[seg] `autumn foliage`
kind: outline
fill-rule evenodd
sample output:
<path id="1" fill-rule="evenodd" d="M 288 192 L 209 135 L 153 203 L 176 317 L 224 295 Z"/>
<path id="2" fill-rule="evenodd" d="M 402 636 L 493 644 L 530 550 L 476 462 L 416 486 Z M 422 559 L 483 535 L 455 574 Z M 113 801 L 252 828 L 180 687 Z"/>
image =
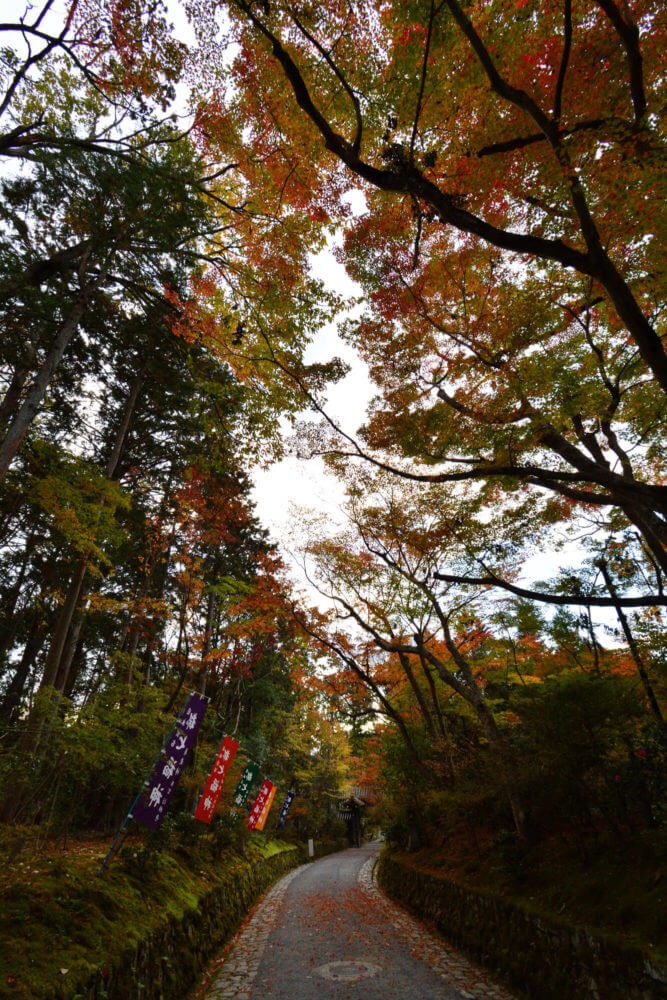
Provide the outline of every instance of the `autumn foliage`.
<path id="1" fill-rule="evenodd" d="M 172 27 L 164 5 L 136 0 L 73 0 L 61 22 L 50 6 L 0 30 L 17 50 L 1 54 L 0 155 L 4 160 L 0 356 L 0 642 L 4 817 L 39 824 L 64 815 L 65 788 L 77 802 L 77 822 L 110 829 L 183 695 L 193 686 L 213 699 L 207 753 L 224 730 L 242 734 L 250 754 L 277 761 L 275 777 L 303 788 L 294 814 L 298 830 L 340 831 L 333 802 L 349 778 L 378 786 L 378 816 L 397 843 L 429 843 L 456 817 L 474 838 L 485 814 L 503 853 L 574 828 L 582 846 L 599 835 L 638 842 L 663 824 L 659 773 L 665 742 L 663 657 L 667 526 L 664 425 L 667 366 L 663 337 L 661 217 L 664 9 L 652 0 L 546 5 L 531 0 L 292 3 L 186 0 L 173 11 L 187 31 Z M 323 604 L 309 609 L 252 509 L 251 471 L 285 455 L 287 425 L 298 455 L 323 458 L 347 490 L 341 524 L 303 516 L 294 548 Z M 360 429 L 340 425 L 327 410 L 326 391 L 347 372 L 338 357 L 310 364 L 307 351 L 319 329 L 332 320 L 370 374 L 375 393 Z M 310 257 L 328 245 L 357 287 L 354 304 L 313 276 Z M 179 805 L 186 812 L 203 765 L 199 757 Z M 133 744 L 128 778 L 119 746 Z"/>

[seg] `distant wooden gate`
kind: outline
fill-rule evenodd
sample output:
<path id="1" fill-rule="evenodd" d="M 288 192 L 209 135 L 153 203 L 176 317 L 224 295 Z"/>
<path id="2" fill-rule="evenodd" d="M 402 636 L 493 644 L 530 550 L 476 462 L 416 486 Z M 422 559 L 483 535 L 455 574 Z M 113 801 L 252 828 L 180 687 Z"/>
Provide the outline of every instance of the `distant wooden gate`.
<path id="1" fill-rule="evenodd" d="M 362 812 L 368 805 L 373 804 L 369 786 L 358 787 L 354 786 L 350 795 L 338 801 L 338 814 L 340 818 L 346 821 L 347 825 L 348 840 L 351 847 L 360 847 L 362 842 Z"/>

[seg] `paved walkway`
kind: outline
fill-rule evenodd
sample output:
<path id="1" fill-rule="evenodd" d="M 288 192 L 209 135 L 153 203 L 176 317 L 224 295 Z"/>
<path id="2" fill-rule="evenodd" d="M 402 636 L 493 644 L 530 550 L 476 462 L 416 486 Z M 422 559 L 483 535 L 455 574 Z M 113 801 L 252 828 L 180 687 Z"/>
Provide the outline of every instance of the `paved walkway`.
<path id="1" fill-rule="evenodd" d="M 371 844 L 360 849 L 346 851 L 300 867 L 280 880 L 261 902 L 251 920 L 238 935 L 226 961 L 217 969 L 206 993 L 206 1000 L 428 1000 L 512 1000 L 511 995 L 440 939 L 433 936 L 404 911 L 388 900 L 375 884 L 372 874 L 378 848 Z"/>

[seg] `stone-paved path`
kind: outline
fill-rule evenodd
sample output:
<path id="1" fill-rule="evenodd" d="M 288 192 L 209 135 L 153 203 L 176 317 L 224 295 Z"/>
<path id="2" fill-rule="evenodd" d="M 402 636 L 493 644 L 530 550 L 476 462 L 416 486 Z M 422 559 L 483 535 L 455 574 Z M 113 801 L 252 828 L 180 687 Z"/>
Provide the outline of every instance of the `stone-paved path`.
<path id="1" fill-rule="evenodd" d="M 385 897 L 372 878 L 378 848 L 375 844 L 356 850 L 346 851 L 298 868 L 278 882 L 259 905 L 252 918 L 237 937 L 226 961 L 217 970 L 205 994 L 206 1000 L 427 1000 L 512 1000 L 511 995 L 480 970 Z"/>

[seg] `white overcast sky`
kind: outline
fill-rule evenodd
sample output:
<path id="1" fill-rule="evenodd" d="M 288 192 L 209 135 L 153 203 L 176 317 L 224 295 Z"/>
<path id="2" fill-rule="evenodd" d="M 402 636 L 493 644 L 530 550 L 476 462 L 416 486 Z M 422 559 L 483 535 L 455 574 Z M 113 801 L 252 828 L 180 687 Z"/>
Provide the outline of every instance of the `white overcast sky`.
<path id="1" fill-rule="evenodd" d="M 298 513 L 294 507 L 305 507 L 340 521 L 339 509 L 345 491 L 336 478 L 326 472 L 321 459 L 307 460 L 289 456 L 267 469 L 255 469 L 253 476 L 255 484 L 253 494 L 259 518 L 277 543 L 288 545 Z M 338 356 L 350 366 L 350 372 L 338 383 L 330 388 L 326 396 L 326 410 L 346 432 L 354 434 L 363 421 L 366 408 L 375 391 L 366 367 L 353 349 L 340 338 L 333 322 L 316 331 L 306 355 L 307 363 L 324 362 Z M 361 292 L 329 249 L 311 257 L 312 272 L 334 291 L 351 299 Z"/>

